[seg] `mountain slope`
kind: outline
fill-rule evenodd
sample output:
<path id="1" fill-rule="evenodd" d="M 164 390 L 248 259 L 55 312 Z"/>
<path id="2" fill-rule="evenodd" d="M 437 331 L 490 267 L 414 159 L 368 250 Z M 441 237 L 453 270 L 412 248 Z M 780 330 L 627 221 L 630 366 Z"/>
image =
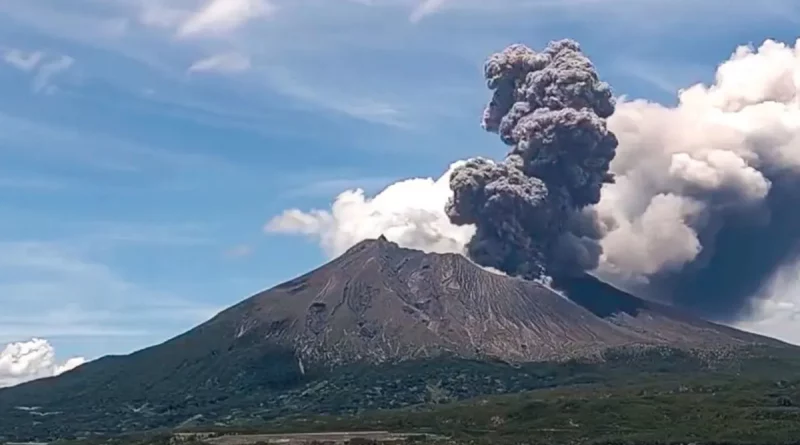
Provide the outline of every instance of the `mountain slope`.
<path id="1" fill-rule="evenodd" d="M 667 307 L 640 300 L 588 276 L 558 284 L 569 298 L 544 285 L 488 272 L 459 255 L 435 255 L 402 248 L 382 238 L 359 243 L 337 259 L 305 275 L 258 294 L 226 310 L 209 321 L 165 343 L 125 356 L 106 357 L 55 378 L 47 379 L 0 391 L 0 438 L 52 437 L 86 430 L 105 431 L 176 425 L 197 414 L 211 419 L 244 409 L 271 407 L 270 416 L 290 411 L 288 400 L 306 401 L 293 409 L 309 411 L 337 408 L 322 399 L 305 397 L 316 382 L 331 382 L 331 369 L 368 365 L 357 372 L 363 377 L 370 369 L 397 376 L 394 383 L 414 378 L 414 366 L 398 374 L 386 367 L 394 363 L 440 358 L 513 362 L 562 362 L 576 357 L 599 361 L 607 349 L 646 345 L 715 351 L 756 346 L 789 347 L 783 343 L 700 320 Z M 523 374 L 513 388 L 522 389 L 538 385 L 535 375 Z M 508 371 L 477 364 L 478 374 Z M 379 393 L 370 403 L 394 406 Z M 36 423 L 31 423 L 32 411 L 18 407 L 38 407 Z M 455 376 L 460 365 L 447 362 Z M 429 366 L 423 372 L 438 373 Z"/>
<path id="2" fill-rule="evenodd" d="M 511 361 L 562 360 L 566 358 L 595 355 L 607 348 L 636 344 L 655 344 L 689 348 L 712 348 L 773 341 L 690 317 L 670 308 L 641 300 L 587 276 L 561 285 L 569 299 L 541 284 L 495 274 L 478 267 L 459 254 L 433 255 L 402 248 L 383 239 L 359 243 L 342 256 L 322 268 L 253 297 L 220 315 L 216 321 L 235 325 L 236 335 L 244 335 L 253 329 L 266 340 L 293 349 L 302 361 L 339 364 L 362 360 L 377 362 L 425 357 L 445 352 L 470 357 L 488 356 Z"/>

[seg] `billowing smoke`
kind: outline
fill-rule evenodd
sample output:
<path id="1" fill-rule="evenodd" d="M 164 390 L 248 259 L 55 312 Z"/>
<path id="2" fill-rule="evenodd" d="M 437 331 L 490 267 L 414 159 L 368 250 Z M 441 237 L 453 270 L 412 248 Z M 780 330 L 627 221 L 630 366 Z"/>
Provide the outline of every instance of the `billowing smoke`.
<path id="1" fill-rule="evenodd" d="M 612 166 L 617 183 L 605 185 L 597 208 L 607 232 L 602 241 L 603 255 L 599 273 L 653 297 L 670 300 L 718 319 L 734 319 L 749 311 L 751 298 L 760 296 L 769 279 L 781 265 L 794 259 L 800 228 L 800 90 L 800 50 L 768 40 L 760 48 L 740 47 L 718 70 L 713 86 L 696 85 L 680 92 L 678 106 L 668 107 L 639 100 L 621 103 L 609 125 L 622 141 Z"/>
<path id="2" fill-rule="evenodd" d="M 494 94 L 484 113 L 482 126 L 485 130 L 498 133 L 501 140 L 511 148 L 505 160 L 498 163 L 480 158 L 471 160 L 454 171 L 449 182 L 454 195 L 447 205 L 447 214 L 455 225 L 475 225 L 477 232 L 467 245 L 468 256 L 480 264 L 532 279 L 548 275 L 573 272 L 576 267 L 581 271 L 597 267 L 600 250 L 582 248 L 576 237 L 567 237 L 569 221 L 585 207 L 599 202 L 602 184 L 612 182 L 609 167 L 618 143 L 614 134 L 608 131 L 605 119 L 614 113 L 614 101 L 609 85 L 600 81 L 592 64 L 573 40 L 553 41 L 541 54 L 521 45 L 513 45 L 490 57 L 485 66 L 487 84 Z"/>
<path id="3" fill-rule="evenodd" d="M 452 194 L 448 184 L 452 171 L 465 162 L 460 161 L 455 163 L 437 180 L 426 178 L 409 179 L 390 185 L 375 197 L 369 199 L 361 189 L 343 192 L 336 199 L 330 211 L 316 210 L 307 213 L 296 209 L 287 210 L 267 223 L 264 230 L 271 233 L 303 234 L 318 238 L 322 248 L 331 257 L 336 257 L 360 241 L 377 238 L 382 235 L 405 247 L 440 253 L 465 253 L 465 246 L 475 231 L 474 227 L 452 225 L 445 213 L 445 204 Z"/>
<path id="4" fill-rule="evenodd" d="M 61 363 L 57 362 L 55 351 L 50 343 L 42 339 L 33 339 L 26 342 L 9 343 L 0 353 L 0 388 L 14 385 L 41 378 L 56 376 L 73 369 L 85 363 L 84 358 L 73 358 Z"/>
<path id="5" fill-rule="evenodd" d="M 486 130 L 495 131 L 512 150 L 504 161 L 472 159 L 436 181 L 416 180 L 414 187 L 398 183 L 373 198 L 353 199 L 353 191 L 341 194 L 332 211 L 295 212 L 307 222 L 300 228 L 283 225 L 283 229 L 326 239 L 348 240 L 336 249 L 364 238 L 378 220 L 390 240 L 432 252 L 446 239 L 450 251 L 466 250 L 479 262 L 526 277 L 544 270 L 569 271 L 576 263 L 589 269 L 600 255 L 594 273 L 645 296 L 670 301 L 716 320 L 746 319 L 752 307 L 765 320 L 771 316 L 761 312 L 800 306 L 800 296 L 795 303 L 764 304 L 775 300 L 774 274 L 783 266 L 795 270 L 797 240 L 800 236 L 800 48 L 768 40 L 758 48 L 741 47 L 718 68 L 713 85 L 695 85 L 680 92 L 677 106 L 666 106 L 644 100 L 617 99 L 616 109 L 590 64 L 572 43 L 557 43 L 538 54 L 516 45 L 488 60 L 487 71 L 495 96 L 484 119 Z M 393 237 L 387 226 L 402 227 L 401 238 Z M 606 167 L 609 160 L 614 183 L 607 182 Z M 442 193 L 441 185 L 449 180 L 453 189 Z M 455 230 L 471 227 L 473 231 L 454 236 Z M 339 210 L 345 202 L 351 207 L 346 213 Z M 469 241 L 468 245 L 454 246 L 457 240 Z M 620 141 L 614 152 L 613 135 Z M 383 198 L 391 189 L 392 199 Z M 429 211 L 438 207 L 449 211 Z"/>

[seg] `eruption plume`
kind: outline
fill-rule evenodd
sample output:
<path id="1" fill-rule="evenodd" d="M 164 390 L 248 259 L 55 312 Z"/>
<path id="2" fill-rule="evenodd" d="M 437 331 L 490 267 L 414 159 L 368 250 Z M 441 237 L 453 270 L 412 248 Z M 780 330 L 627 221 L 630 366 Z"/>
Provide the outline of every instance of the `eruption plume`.
<path id="1" fill-rule="evenodd" d="M 510 150 L 501 163 L 481 158 L 458 162 L 438 180 L 417 180 L 395 184 L 373 198 L 342 193 L 331 211 L 290 211 L 272 220 L 268 230 L 310 234 L 327 244 L 327 239 L 346 240 L 329 252 L 336 254 L 379 228 L 389 239 L 427 251 L 451 251 L 467 254 L 479 263 L 516 275 L 535 277 L 544 273 L 562 276 L 586 270 L 642 296 L 666 301 L 716 321 L 769 320 L 760 331 L 769 334 L 780 325 L 796 330 L 795 320 L 800 316 L 800 297 L 795 290 L 800 282 L 800 40 L 792 46 L 767 39 L 760 47 L 740 46 L 717 69 L 713 84 L 697 84 L 679 92 L 677 105 L 667 106 L 645 100 L 613 99 L 607 85 L 599 81 L 592 65 L 573 41 L 554 42 L 540 54 L 516 44 L 488 59 L 485 72 L 493 97 L 483 116 L 484 129 L 497 133 Z"/>
<path id="2" fill-rule="evenodd" d="M 535 280 L 545 274 L 567 274 L 597 267 L 600 251 L 591 235 L 599 235 L 596 230 L 570 234 L 570 220 L 577 218 L 586 219 L 590 214 L 578 214 L 582 209 L 599 201 L 602 185 L 613 181 L 608 169 L 619 141 L 607 128 L 606 119 L 613 114 L 615 106 L 610 87 L 600 80 L 591 62 L 583 55 L 577 42 L 570 40 L 554 41 L 540 54 L 522 45 L 513 45 L 489 58 L 485 66 L 486 85 L 495 92 L 483 115 L 483 129 L 500 134 L 501 141 L 512 147 L 504 161 L 498 163 L 480 158 L 471 160 L 454 170 L 450 180 L 453 197 L 448 201 L 446 212 L 455 225 L 476 225 L 476 233 L 467 246 L 468 255 L 479 264 Z"/>

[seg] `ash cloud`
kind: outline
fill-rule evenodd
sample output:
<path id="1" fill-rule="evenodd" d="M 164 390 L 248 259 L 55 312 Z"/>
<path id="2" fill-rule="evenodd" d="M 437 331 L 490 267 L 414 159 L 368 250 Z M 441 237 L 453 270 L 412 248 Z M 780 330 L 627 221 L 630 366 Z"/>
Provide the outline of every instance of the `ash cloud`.
<path id="1" fill-rule="evenodd" d="M 358 192 L 345 192 L 336 199 L 331 211 L 303 212 L 295 209 L 273 221 L 270 230 L 315 236 L 332 254 L 380 231 L 396 243 L 429 251 L 467 252 L 476 262 L 517 275 L 531 276 L 543 271 L 561 273 L 585 269 L 637 294 L 673 303 L 715 320 L 795 320 L 800 296 L 787 303 L 787 294 L 775 282 L 779 270 L 800 270 L 797 247 L 800 230 L 800 47 L 768 40 L 758 47 L 741 46 L 717 69 L 714 83 L 693 85 L 679 92 L 677 106 L 667 106 L 643 100 L 613 99 L 585 57 L 570 44 L 555 44 L 539 54 L 517 45 L 491 58 L 486 69 L 494 96 L 484 117 L 484 129 L 496 132 L 511 151 L 501 162 L 478 158 L 458 163 L 440 178 L 396 183 L 371 199 Z M 579 121 L 585 125 L 570 127 L 559 123 Z M 613 135 L 619 142 L 613 150 Z"/>
<path id="2" fill-rule="evenodd" d="M 603 254 L 597 273 L 644 295 L 670 301 L 713 319 L 728 321 L 746 317 L 760 299 L 771 297 L 767 284 L 779 267 L 796 259 L 800 225 L 800 48 L 768 40 L 758 48 L 740 47 L 718 69 L 712 86 L 696 85 L 680 92 L 677 107 L 668 107 L 640 100 L 620 103 L 609 125 L 622 141 L 610 169 L 618 180 L 603 187 L 602 198 L 596 208 L 606 232 L 602 240 Z"/>
<path id="3" fill-rule="evenodd" d="M 467 246 L 468 255 L 479 264 L 531 279 L 537 279 L 546 275 L 569 274 L 595 268 L 598 264 L 600 249 L 591 235 L 601 235 L 596 231 L 571 232 L 571 219 L 588 219 L 590 214 L 580 214 L 585 207 L 599 202 L 602 184 L 612 182 L 609 166 L 618 144 L 617 137 L 607 129 L 606 119 L 614 113 L 615 105 L 609 86 L 600 80 L 591 62 L 582 52 L 577 42 L 570 40 L 553 41 L 541 54 L 517 43 L 491 56 L 485 64 L 485 77 L 493 95 L 484 112 L 482 125 L 485 130 L 496 133 L 511 148 L 506 158 L 498 163 L 480 158 L 471 160 L 453 172 L 449 183 L 454 195 L 447 204 L 447 213 L 454 225 L 476 225 L 476 233 Z M 585 224 L 573 224 L 580 229 Z"/>

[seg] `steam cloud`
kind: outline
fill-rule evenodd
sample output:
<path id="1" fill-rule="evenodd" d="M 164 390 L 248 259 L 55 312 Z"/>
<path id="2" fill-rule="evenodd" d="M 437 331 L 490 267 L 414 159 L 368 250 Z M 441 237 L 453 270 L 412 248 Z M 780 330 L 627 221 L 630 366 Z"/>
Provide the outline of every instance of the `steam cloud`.
<path id="1" fill-rule="evenodd" d="M 605 186 L 597 209 L 607 231 L 602 240 L 603 256 L 598 272 L 654 297 L 669 299 L 704 315 L 728 322 L 750 312 L 754 297 L 764 297 L 765 287 L 781 265 L 794 260 L 800 228 L 800 48 L 768 40 L 760 48 L 740 47 L 717 71 L 713 86 L 696 85 L 680 92 L 678 107 L 670 108 L 640 100 L 620 104 L 610 124 L 622 143 L 611 168 L 618 180 Z"/>
<path id="2" fill-rule="evenodd" d="M 680 92 L 677 106 L 670 107 L 642 100 L 614 99 L 573 41 L 555 42 L 539 54 L 517 44 L 490 58 L 485 69 L 494 96 L 484 116 L 484 129 L 496 132 L 511 149 L 505 160 L 497 162 L 478 158 L 458 164 L 439 179 L 396 183 L 370 200 L 360 191 L 345 192 L 336 199 L 331 212 L 291 210 L 272 220 L 266 229 L 318 237 L 333 256 L 376 231 L 401 244 L 429 251 L 455 251 L 468 254 L 478 262 L 518 275 L 532 276 L 543 271 L 561 273 L 587 269 L 622 286 L 654 298 L 666 299 L 715 320 L 732 321 L 765 310 L 796 310 L 765 305 L 775 287 L 773 275 L 797 262 L 797 242 L 800 237 L 800 40 L 792 46 L 769 40 L 757 48 L 741 46 L 718 68 L 713 85 L 695 85 Z"/>
<path id="3" fill-rule="evenodd" d="M 272 233 L 301 234 L 318 237 L 322 247 L 330 257 L 339 256 L 355 244 L 365 239 L 373 239 L 383 235 L 395 242 L 406 247 L 440 253 L 465 253 L 464 247 L 476 231 L 474 227 L 466 226 L 459 227 L 452 224 L 445 213 L 445 204 L 452 195 L 449 185 L 449 179 L 453 171 L 465 161 L 455 162 L 439 180 L 427 178 L 408 179 L 389 186 L 374 198 L 367 198 L 361 189 L 343 192 L 336 199 L 330 212 L 321 210 L 306 212 L 295 209 L 285 211 L 282 215 L 274 218 L 266 225 L 265 230 Z"/>
<path id="4" fill-rule="evenodd" d="M 86 361 L 82 358 L 72 358 L 63 363 L 57 363 L 54 349 L 50 343 L 42 339 L 32 339 L 31 341 L 8 344 L 0 353 L 0 388 L 14 385 L 41 378 L 56 376 L 78 367 Z"/>

